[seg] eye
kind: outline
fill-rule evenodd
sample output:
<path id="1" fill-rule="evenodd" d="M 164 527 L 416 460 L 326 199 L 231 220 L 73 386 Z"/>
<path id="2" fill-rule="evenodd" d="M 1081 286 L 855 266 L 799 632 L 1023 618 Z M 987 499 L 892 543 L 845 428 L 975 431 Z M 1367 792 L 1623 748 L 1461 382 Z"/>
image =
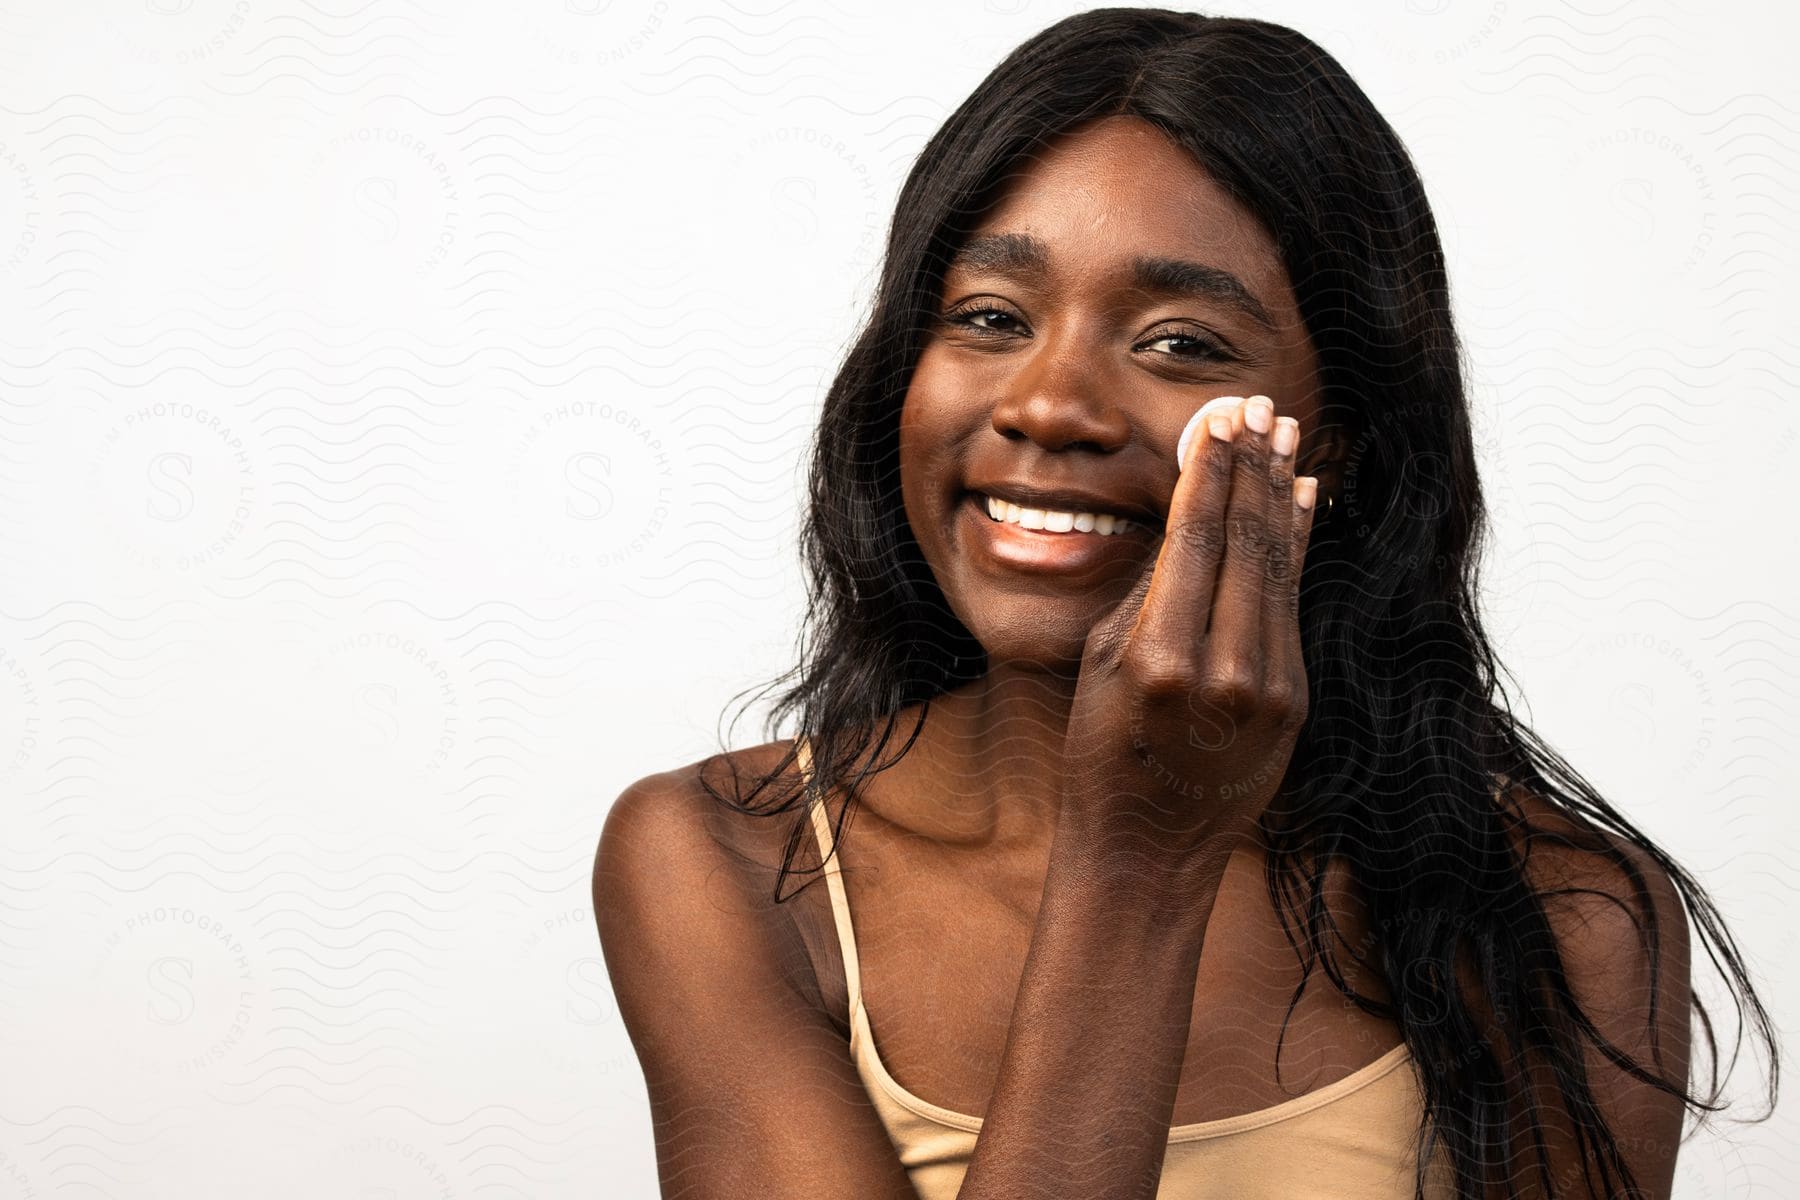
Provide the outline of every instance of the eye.
<path id="1" fill-rule="evenodd" d="M 1223 359 L 1231 357 L 1223 346 L 1216 341 L 1197 332 L 1180 330 L 1169 330 L 1160 332 L 1139 346 L 1147 346 L 1165 342 L 1189 343 L 1190 349 L 1185 352 L 1169 352 L 1168 356 L 1173 358 L 1199 360 L 1213 358 Z"/>
<path id="2" fill-rule="evenodd" d="M 966 303 L 951 310 L 943 315 L 942 320 L 949 324 L 961 326 L 982 333 L 991 334 L 1009 331 L 1002 329 L 997 329 L 990 325 L 975 324 L 976 318 L 987 316 L 1003 317 L 1009 320 L 1018 320 L 1014 315 L 985 301 L 975 301 Z"/>

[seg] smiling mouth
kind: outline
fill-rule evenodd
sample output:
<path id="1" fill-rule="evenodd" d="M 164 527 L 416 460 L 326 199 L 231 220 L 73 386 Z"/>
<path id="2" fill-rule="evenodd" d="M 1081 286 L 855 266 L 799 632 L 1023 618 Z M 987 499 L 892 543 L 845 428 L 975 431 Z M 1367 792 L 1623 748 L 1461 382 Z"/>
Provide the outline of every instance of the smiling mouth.
<path id="1" fill-rule="evenodd" d="M 1092 534 L 1105 537 L 1157 531 L 1156 526 L 1140 517 L 1130 517 L 1108 512 L 1062 510 L 1027 507 L 973 490 L 970 494 L 977 506 L 995 524 L 1004 524 L 1044 534 Z"/>

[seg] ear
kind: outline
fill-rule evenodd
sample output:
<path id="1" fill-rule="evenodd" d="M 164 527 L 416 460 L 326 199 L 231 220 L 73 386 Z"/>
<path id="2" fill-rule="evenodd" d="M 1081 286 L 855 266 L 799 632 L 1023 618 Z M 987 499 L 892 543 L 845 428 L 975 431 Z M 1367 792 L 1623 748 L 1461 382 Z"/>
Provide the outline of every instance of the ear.
<path id="1" fill-rule="evenodd" d="M 1296 461 L 1295 475 L 1312 475 L 1318 478 L 1320 503 L 1328 496 L 1342 501 L 1345 468 L 1354 440 L 1354 431 L 1342 422 L 1314 429 L 1314 436 L 1308 439 Z"/>

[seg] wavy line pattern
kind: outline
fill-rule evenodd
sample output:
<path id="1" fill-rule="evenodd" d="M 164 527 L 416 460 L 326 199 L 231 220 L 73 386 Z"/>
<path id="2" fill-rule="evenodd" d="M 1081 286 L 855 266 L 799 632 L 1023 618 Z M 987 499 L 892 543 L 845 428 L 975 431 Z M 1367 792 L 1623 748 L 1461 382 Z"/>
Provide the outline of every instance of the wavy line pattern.
<path id="1" fill-rule="evenodd" d="M 641 1074 L 605 976 L 586 881 L 610 799 L 634 778 L 705 754 L 731 694 L 786 667 L 801 590 L 795 551 L 806 451 L 823 393 L 872 291 L 898 186 L 935 128 L 1001 56 L 1054 18 L 1019 0 L 846 13 L 823 3 L 682 7 L 663 0 L 115 0 L 79 5 L 0 4 L 0 784 L 0 1195 L 652 1197 L 657 1176 Z M 1252 6 L 1330 47 L 1400 129 L 1430 186 L 1451 261 L 1494 529 L 1484 602 L 1539 726 L 1713 887 L 1783 1005 L 1793 989 L 1796 825 L 1775 800 L 1794 791 L 1800 603 L 1783 517 L 1797 439 L 1800 91 L 1766 46 L 1791 46 L 1795 19 L 1735 4 L 1700 17 L 1671 3 L 1405 0 L 1376 15 L 1314 1 Z M 1797 1178 L 1776 1123 L 1684 1144 L 1677 1195 L 1787 1194 Z"/>

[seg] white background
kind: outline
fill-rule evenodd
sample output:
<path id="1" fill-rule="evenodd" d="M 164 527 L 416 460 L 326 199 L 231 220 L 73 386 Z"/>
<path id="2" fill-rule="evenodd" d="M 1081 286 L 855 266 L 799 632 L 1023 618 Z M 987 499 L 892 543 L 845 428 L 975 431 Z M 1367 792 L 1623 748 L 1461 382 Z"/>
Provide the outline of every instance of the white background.
<path id="1" fill-rule="evenodd" d="M 673 5 L 664 0 L 525 0 L 503 4 L 121 0 L 0 6 L 0 959 L 0 1197 L 653 1197 L 654 1157 L 642 1078 L 612 1002 L 587 897 L 592 850 L 610 802 L 629 781 L 709 753 L 732 695 L 788 666 L 801 596 L 795 542 L 805 449 L 824 389 L 866 306 L 897 188 L 927 138 L 1007 50 L 1078 6 L 1035 3 Z M 1486 608 L 1538 728 L 1715 893 L 1778 1018 L 1793 1024 L 1797 677 L 1793 468 L 1796 458 L 1796 17 L 1777 6 L 1324 0 L 1220 9 L 1294 25 L 1336 53 L 1402 134 L 1421 167 L 1446 241 L 1495 523 Z M 1767 1124 L 1703 1135 L 1682 1149 L 1677 1196 L 1780 1196 L 1800 1187 L 1791 1106 Z M 1733 1092 L 1751 1112 L 1763 1063 L 1745 1059 Z M 1725 999 L 1699 947 L 1694 977 L 1710 1001 Z"/>

